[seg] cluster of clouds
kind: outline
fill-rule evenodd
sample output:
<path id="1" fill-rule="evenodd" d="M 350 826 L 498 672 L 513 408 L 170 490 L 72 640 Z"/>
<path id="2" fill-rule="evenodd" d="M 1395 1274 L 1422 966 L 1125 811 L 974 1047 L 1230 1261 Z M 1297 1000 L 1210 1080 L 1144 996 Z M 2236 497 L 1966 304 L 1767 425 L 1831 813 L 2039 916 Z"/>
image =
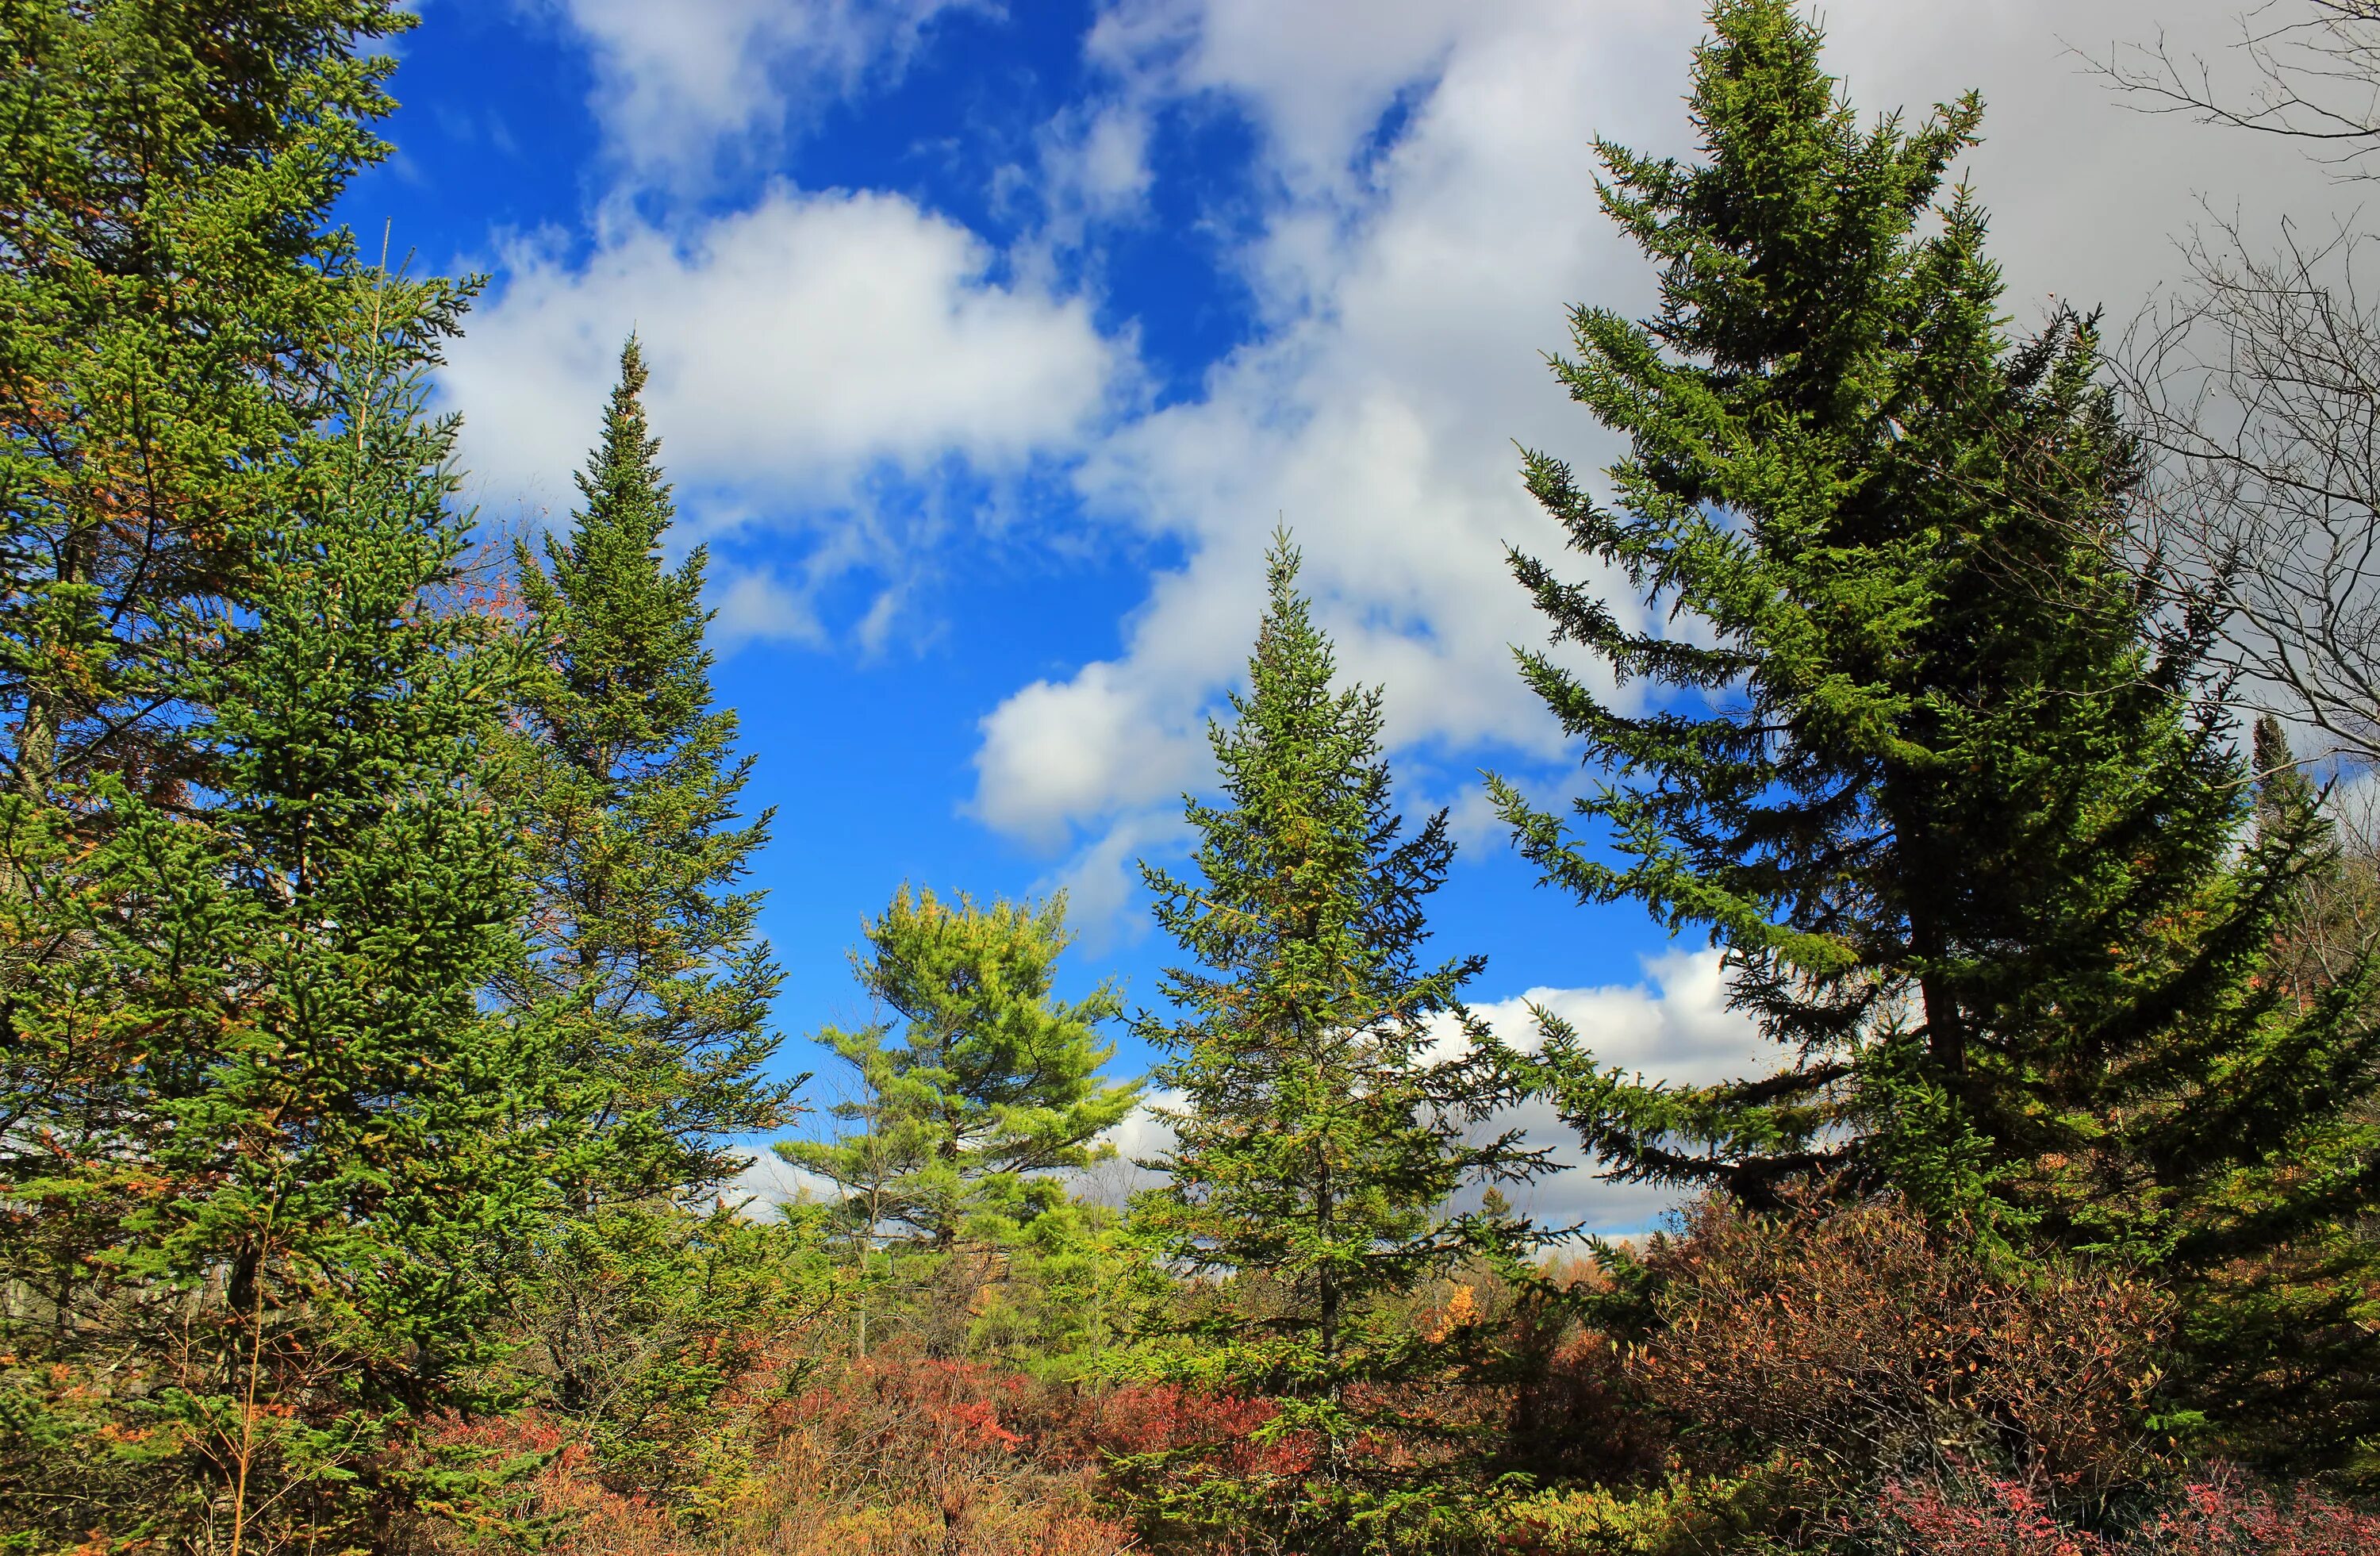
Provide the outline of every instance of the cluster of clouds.
<path id="1" fill-rule="evenodd" d="M 1042 857 L 1089 918 L 1128 905 L 1131 861 L 1176 836 L 1175 796 L 1207 778 L 1204 721 L 1243 667 L 1269 533 L 1286 520 L 1305 554 L 1305 584 L 1350 676 L 1387 687 L 1388 741 L 1424 771 L 1467 770 L 1484 757 L 1548 772 L 1560 758 L 1554 729 L 1512 673 L 1509 645 L 1538 635 L 1504 567 L 1504 546 L 1557 553 L 1560 538 L 1518 486 L 1515 441 L 1594 467 L 1613 451 L 1541 371 L 1573 301 L 1642 309 L 1652 276 L 1597 209 L 1595 136 L 1660 152 L 1692 149 L 1679 98 L 1701 16 L 1677 0 L 1376 0 L 1355 19 L 1334 0 L 1105 0 L 1082 44 L 1090 90 L 1053 116 L 1009 182 L 1031 187 L 1041 224 L 1002 248 L 906 192 L 806 189 L 755 175 L 834 106 L 897 77 L 967 0 L 525 0 L 584 41 L 607 149 L 586 233 L 516 238 L 446 379 L 488 498 L 561 504 L 551 474 L 576 466 L 625 328 L 642 332 L 654 371 L 649 404 L 697 532 L 779 536 L 776 559 L 718 571 L 725 638 L 828 641 L 819 591 L 858 573 L 885 580 L 857 635 L 880 639 L 927 553 L 975 543 L 964 521 L 920 532 L 918 494 L 958 474 L 976 484 L 1055 478 L 1070 489 L 1062 542 L 1172 557 L 1118 624 L 1116 652 L 1017 687 L 983 717 L 968 813 Z M 1827 7 L 1831 65 L 1869 111 L 1984 91 L 1989 140 L 1968 163 L 1990 207 L 2020 327 L 2065 297 L 2107 304 L 2119 322 L 2182 268 L 2170 242 L 2212 201 L 2328 211 L 2338 197 L 2268 143 L 2123 110 L 2085 66 L 2120 39 L 2220 46 L 2238 0 L 2007 0 L 1961 7 L 1845 0 Z M 1253 303 L 1249 329 L 1190 395 L 1157 404 L 1130 327 L 1099 324 L 1097 263 L 1061 264 L 1150 216 L 1158 127 L 1182 113 L 1237 115 L 1257 144 L 1254 221 L 1228 256 Z M 1600 1033 L 1707 1034 L 1701 982 L 1658 971 L 1641 989 L 1532 991 L 1554 1008 L 1584 1001 Z M 1673 1073 L 1692 1053 L 1658 1048 L 1647 1056 Z M 715 198 L 741 172 L 749 199 Z"/>

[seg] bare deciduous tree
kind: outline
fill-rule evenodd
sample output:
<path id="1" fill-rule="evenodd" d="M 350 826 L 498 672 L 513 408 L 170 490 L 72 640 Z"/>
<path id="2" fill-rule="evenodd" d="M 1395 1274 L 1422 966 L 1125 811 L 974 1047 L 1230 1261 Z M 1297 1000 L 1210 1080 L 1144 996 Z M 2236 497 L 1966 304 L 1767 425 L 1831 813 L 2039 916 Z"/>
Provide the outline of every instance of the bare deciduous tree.
<path id="1" fill-rule="evenodd" d="M 2245 699 L 2319 729 L 2337 754 L 2357 763 L 2380 763 L 2380 310 L 2369 296 L 2367 240 L 2346 229 L 2317 244 L 2286 225 L 2267 251 L 2258 252 L 2236 225 L 2219 223 L 2189 242 L 2190 283 L 2137 324 L 2121 357 L 2133 412 L 2157 456 L 2148 540 L 2173 577 L 2216 606 L 2242 675 Z"/>
<path id="2" fill-rule="evenodd" d="M 2184 242 L 2188 278 L 2136 323 L 2120 356 L 2131 408 L 2155 457 L 2147 544 L 2163 572 L 2217 620 L 2232 652 L 2241 700 L 2320 731 L 2330 755 L 2352 766 L 2380 765 L 2380 305 L 2369 278 L 2371 237 L 2349 220 L 2318 236 L 2289 224 L 2264 233 L 2216 215 Z M 2092 66 L 2131 106 L 2294 140 L 2343 179 L 2380 178 L 2380 0 L 2264 0 L 2237 18 L 2238 38 L 2216 60 L 2176 51 L 2166 39 L 2114 49 Z"/>

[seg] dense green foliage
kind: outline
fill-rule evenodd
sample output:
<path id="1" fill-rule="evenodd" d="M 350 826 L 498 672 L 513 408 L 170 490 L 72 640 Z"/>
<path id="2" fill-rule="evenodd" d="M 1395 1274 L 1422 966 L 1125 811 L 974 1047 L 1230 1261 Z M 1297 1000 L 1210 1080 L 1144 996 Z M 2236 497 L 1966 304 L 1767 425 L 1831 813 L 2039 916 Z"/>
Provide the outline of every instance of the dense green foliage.
<path id="1" fill-rule="evenodd" d="M 634 340 L 624 348 L 600 444 L 577 480 L 584 501 L 567 535 L 547 535 L 541 569 L 524 546 L 516 548 L 527 632 L 546 660 L 524 700 L 522 784 L 529 870 L 537 890 L 530 959 L 506 990 L 516 1007 L 552 1012 L 566 1032 L 562 1057 L 591 1116 L 584 1160 L 562 1168 L 572 1210 L 707 1191 L 732 1176 L 741 1160 L 722 1141 L 782 1125 L 793 1087 L 761 1078 L 777 1041 L 768 1014 L 781 977 L 754 930 L 760 896 L 736 888 L 769 835 L 769 813 L 737 826 L 735 808 L 752 762 L 731 755 L 737 716 L 711 706 L 702 590 L 707 554 L 698 547 L 674 570 L 659 555 L 674 513 L 640 401 L 647 373 Z"/>
<path id="2" fill-rule="evenodd" d="M 646 371 L 634 339 L 625 346 L 599 444 L 577 480 L 583 502 L 567 534 L 545 537 L 542 568 L 525 544 L 514 548 L 526 639 L 540 662 L 520 695 L 505 793 L 521 811 L 523 861 L 531 893 L 525 953 L 494 980 L 505 1006 L 556 1034 L 542 1094 L 568 1135 L 545 1165 L 552 1198 L 515 1289 L 513 1313 L 533 1356 L 537 1397 L 583 1427 L 602 1463 L 663 1489 L 698 1477 L 679 1454 L 707 1435 L 700 1420 L 735 1370 L 736 1340 L 759 1303 L 803 1285 L 724 1204 L 700 1207 L 747 1162 L 733 1142 L 787 1123 L 796 1086 L 764 1074 L 778 1040 L 769 1023 L 780 975 L 754 928 L 761 898 L 740 882 L 769 834 L 769 814 L 739 826 L 735 808 L 752 762 L 731 758 L 736 716 L 711 707 L 700 547 L 672 570 L 660 556 L 674 512 L 641 404 Z"/>
<path id="3" fill-rule="evenodd" d="M 16 711 L 4 748 L 12 786 L 38 804 L 109 772 L 171 806 L 202 759 L 179 724 L 230 641 L 215 629 L 227 601 L 242 598 L 253 549 L 247 534 L 291 503 L 287 454 L 310 426 L 324 364 L 349 302 L 336 278 L 350 263 L 351 240 L 322 221 L 348 177 L 386 152 L 369 127 L 391 106 L 382 88 L 391 62 L 358 50 L 410 24 L 391 0 L 14 0 L 0 10 L 0 696 Z"/>
<path id="4" fill-rule="evenodd" d="M 853 957 L 859 984 L 885 1017 L 851 1030 L 829 1027 L 817 1039 L 848 1065 L 855 1092 L 830 1109 L 847 1128 L 834 1140 L 780 1142 L 779 1155 L 835 1185 L 862 1286 L 874 1281 L 876 1249 L 885 1248 L 885 1275 L 956 1286 L 963 1303 L 976 1298 L 973 1255 L 988 1247 L 1028 1246 L 1046 1256 L 1069 1248 L 1087 1229 L 1056 1172 L 1081 1169 L 1114 1152 L 1098 1139 L 1132 1112 L 1141 1088 L 1100 1078 L 1113 1050 L 1098 1029 L 1120 1012 L 1116 993 L 1105 985 L 1075 1002 L 1053 995 L 1054 963 L 1069 943 L 1062 895 L 1042 905 L 942 901 L 903 886 L 881 915 L 864 925 L 867 951 Z M 902 1249 L 930 1251 L 925 1261 L 893 1258 Z"/>
<path id="5" fill-rule="evenodd" d="M 12 1092 L 12 1131 L 43 1163 L 10 1176 L 8 1359 L 0 1466 L 34 1543 L 100 1536 L 184 1543 L 219 1528 L 232 1543 L 369 1545 L 421 1499 L 467 1489 L 419 1439 L 428 1411 L 475 1396 L 474 1372 L 499 1354 L 500 1275 L 531 1229 L 546 1142 L 532 1102 L 549 1056 L 547 1030 L 481 1011 L 478 993 L 516 950 L 522 880 L 507 833 L 481 782 L 521 661 L 483 619 L 420 613 L 420 592 L 447 575 L 467 537 L 448 504 L 447 427 L 420 420 L 421 371 L 454 310 L 443 287 L 356 284 L 353 338 L 334 365 L 320 432 L 296 450 L 288 508 L 251 528 L 243 650 L 205 683 L 183 734 L 213 774 L 203 809 L 166 809 L 105 774 L 91 784 L 111 823 L 97 847 L 74 852 L 42 812 L 17 810 L 10 833 L 29 885 L 8 900 L 10 1055 L 37 1064 L 53 1090 Z"/>
<path id="6" fill-rule="evenodd" d="M 359 268 L 322 216 L 350 174 L 383 152 L 370 132 L 388 65 L 357 51 L 403 24 L 389 6 L 358 2 L 289 5 L 21 4 L 0 15 L 0 407 L 6 587 L 0 594 L 0 685 L 10 706 L 0 922 L 6 982 L 0 1036 L 1 1279 L 0 1537 L 21 1548 L 110 1540 L 370 1543 L 421 1499 L 466 1489 L 419 1441 L 425 1413 L 475 1392 L 471 1373 L 497 1343 L 493 1278 L 537 1192 L 539 1029 L 482 1014 L 476 995 L 509 954 L 521 893 L 508 833 L 480 783 L 519 663 L 485 622 L 419 610 L 450 577 L 468 527 L 448 506 L 447 429 L 421 419 L 422 380 L 462 298 Z"/>
<path id="7" fill-rule="evenodd" d="M 2355 1234 L 2380 1170 L 2369 1100 L 2380 1076 L 2368 962 L 2302 1000 L 2275 976 L 2270 948 L 2299 883 L 2324 857 L 2321 819 L 2301 794 L 2247 833 L 2252 790 L 2203 689 L 2192 625 L 2158 623 L 2124 553 L 2138 455 L 2099 383 L 2095 326 L 2067 316 L 2025 344 L 2005 338 L 1981 212 L 1965 189 L 1937 200 L 1949 161 L 1973 141 L 1982 109 L 1970 98 L 1907 131 L 1893 118 L 1864 129 L 1820 67 L 1818 30 L 1778 0 L 1729 0 L 1696 63 L 1692 104 L 1704 155 L 1690 165 L 1606 147 L 1605 209 L 1662 268 L 1661 308 L 1643 323 L 1589 307 L 1573 315 L 1578 356 L 1556 369 L 1573 397 L 1631 442 L 1605 504 L 1553 458 L 1532 456 L 1527 480 L 1579 551 L 1624 575 L 1666 630 L 1633 626 L 1596 593 L 1521 555 L 1514 567 L 1554 628 L 1645 688 L 1641 712 L 1613 705 L 1542 653 L 1524 656 L 1527 676 L 1607 780 L 1577 806 L 1586 836 L 1500 789 L 1525 855 L 1587 901 L 1634 897 L 1673 929 L 1705 928 L 1728 953 L 1732 995 L 1782 1051 L 1774 1073 L 1701 1088 L 1656 1086 L 1602 1064 L 1558 1026 L 1547 1058 L 1563 1112 L 1621 1177 L 1723 1187 L 1755 1206 L 1798 1177 L 1902 1191 L 1938 1214 L 1978 1211 L 2008 1239 L 2103 1253 L 2159 1271 L 2189 1290 L 2183 1343 L 2221 1381 L 2198 1403 L 2245 1418 L 2288 1415 L 2309 1451 L 2336 1451 L 2375 1428 L 2370 1242 Z"/>

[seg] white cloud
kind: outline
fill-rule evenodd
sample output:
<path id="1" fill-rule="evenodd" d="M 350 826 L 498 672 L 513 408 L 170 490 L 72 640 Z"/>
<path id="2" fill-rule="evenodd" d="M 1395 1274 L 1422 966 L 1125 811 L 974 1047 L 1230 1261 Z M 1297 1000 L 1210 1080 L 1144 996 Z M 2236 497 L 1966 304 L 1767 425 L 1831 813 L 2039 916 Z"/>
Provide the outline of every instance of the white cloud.
<path id="1" fill-rule="evenodd" d="M 984 740 L 976 759 L 979 778 L 974 814 L 999 831 L 1050 846 L 1064 840 L 1066 821 L 1087 813 L 1101 814 L 1172 797 L 1184 788 L 1208 751 L 1203 735 L 1180 709 L 1157 706 L 1136 667 L 1095 662 L 1065 683 L 1036 682 L 1014 693 L 983 722 Z"/>
<path id="2" fill-rule="evenodd" d="M 828 103 L 852 93 L 871 79 L 898 75 L 935 17 L 972 0 L 534 0 L 539 8 L 565 21 L 588 44 L 595 75 L 591 103 L 613 159 L 633 179 L 700 184 L 723 157 L 771 146 L 789 124 L 811 118 Z"/>
<path id="3" fill-rule="evenodd" d="M 712 643 L 725 650 L 755 641 L 776 641 L 817 645 L 828 636 L 806 590 L 791 586 L 771 570 L 730 570 L 712 581 L 710 604 L 714 614 L 710 633 Z"/>
<path id="4" fill-rule="evenodd" d="M 747 1214 L 756 1214 L 787 1204 L 832 1202 L 841 1197 L 834 1184 L 813 1173 L 784 1161 L 769 1149 L 759 1149 L 722 1190 L 730 1204 L 747 1201 Z"/>
<path id="5" fill-rule="evenodd" d="M 1501 1039 L 1526 1052 L 1540 1041 L 1535 1008 L 1569 1021 L 1582 1043 L 1598 1061 L 1669 1084 L 1703 1085 L 1773 1069 L 1783 1056 L 1745 1014 L 1729 1008 L 1720 952 L 1675 948 L 1643 959 L 1645 979 L 1633 984 L 1569 989 L 1532 988 L 1523 994 L 1470 1007 Z M 1595 1234 L 1633 1233 L 1650 1227 L 1685 1197 L 1668 1186 L 1607 1181 L 1579 1148 L 1575 1132 L 1541 1099 L 1510 1111 L 1491 1126 L 1522 1129 L 1528 1146 L 1550 1148 L 1562 1170 L 1506 1192 L 1515 1207 L 1547 1227 L 1579 1225 Z"/>
<path id="6" fill-rule="evenodd" d="M 1266 126 L 1288 194 L 1246 261 L 1268 314 L 1290 321 L 1216 367 L 1202 396 L 1123 428 L 1093 448 L 1080 483 L 1096 512 L 1145 533 L 1187 542 L 1187 562 L 1160 577 L 1128 625 L 1122 656 L 1024 689 L 985 721 L 975 812 L 1001 831 L 1050 847 L 1075 825 L 1094 831 L 1204 777 L 1202 716 L 1239 674 L 1256 629 L 1265 539 L 1277 520 L 1287 521 L 1306 558 L 1303 582 L 1351 677 L 1386 686 L 1391 744 L 1506 742 L 1550 755 L 1552 732 L 1510 668 L 1518 602 L 1501 556 L 1506 539 L 1550 548 L 1550 527 L 1517 486 L 1512 438 L 1576 445 L 1579 427 L 1531 363 L 1560 324 L 1560 306 L 1612 246 L 1588 202 L 1524 197 L 1532 183 L 1577 187 L 1589 119 L 1572 87 L 1626 21 L 1567 24 L 1568 6 L 1491 7 L 1493 27 L 1446 6 L 1390 6 L 1354 40 L 1325 6 L 1288 6 L 1269 30 L 1251 7 L 1131 6 L 1110 15 L 1091 45 L 1137 91 L 1232 92 Z M 1391 96 L 1417 79 L 1434 80 L 1405 136 L 1358 186 L 1325 174 L 1348 169 Z"/>
<path id="7" fill-rule="evenodd" d="M 1120 942 L 1136 941 L 1151 928 L 1138 867 L 1143 859 L 1162 860 L 1188 849 L 1189 829 L 1178 805 L 1145 809 L 1118 819 L 1036 888 L 1042 893 L 1062 889 L 1068 895 L 1069 918 L 1087 954 L 1101 955 Z"/>
<path id="8" fill-rule="evenodd" d="M 1215 0 L 1195 5 L 1173 0 L 1123 0 L 1104 11 L 1086 46 L 1090 60 L 1133 81 L 1140 91 L 1181 97 L 1214 92 L 1252 109 L 1272 144 L 1274 170 L 1305 189 L 1336 185 L 1348 175 L 1346 151 L 1371 131 L 1386 98 L 1427 77 L 1487 7 L 1464 7 L 1436 0 L 1377 0 L 1365 7 L 1361 25 L 1351 26 L 1344 8 L 1323 3 L 1281 4 L 1275 0 Z"/>
<path id="9" fill-rule="evenodd" d="M 516 500 L 558 514 L 575 500 L 570 479 L 598 434 L 622 339 L 638 332 L 651 377 L 645 401 L 689 539 L 755 525 L 802 531 L 808 552 L 740 576 L 723 565 L 715 582 L 722 639 L 820 640 L 816 597 L 834 578 L 868 567 L 888 580 L 861 631 L 883 638 L 905 579 L 931 560 L 942 479 L 961 468 L 995 479 L 1025 475 L 1040 459 L 1073 457 L 1129 378 L 1128 351 L 1100 335 L 1083 299 L 996 275 L 996 256 L 967 230 L 894 194 L 801 192 L 782 187 L 682 237 L 634 220 L 603 232 L 588 254 L 570 256 L 552 239 L 520 239 L 504 250 L 502 287 L 480 309 L 440 379 L 445 402 L 466 417 L 461 455 L 478 497 L 501 511 Z"/>
<path id="10" fill-rule="evenodd" d="M 1673 949 L 1643 959 L 1646 979 L 1634 984 L 1573 989 L 1533 988 L 1518 996 L 1470 1007 L 1505 1040 L 1532 1051 L 1537 1043 L 1534 1006 L 1569 1023 L 1598 1061 L 1659 1081 L 1685 1085 L 1706 1085 L 1744 1075 L 1749 1067 L 1776 1062 L 1781 1055 L 1776 1046 L 1761 1037 L 1747 1014 L 1729 1008 L 1721 953 L 1715 949 Z"/>

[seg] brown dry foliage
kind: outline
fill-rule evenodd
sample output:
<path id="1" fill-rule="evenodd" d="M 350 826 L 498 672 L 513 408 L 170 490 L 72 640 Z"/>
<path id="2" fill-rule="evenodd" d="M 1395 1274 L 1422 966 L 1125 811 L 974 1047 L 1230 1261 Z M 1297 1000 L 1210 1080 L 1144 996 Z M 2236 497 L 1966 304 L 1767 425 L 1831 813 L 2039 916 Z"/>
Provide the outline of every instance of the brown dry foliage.
<path id="1" fill-rule="evenodd" d="M 556 1556 L 1113 1556 L 1131 1545 L 1129 1532 L 1097 1505 L 1098 1470 L 1087 1449 L 1098 1433 L 1096 1406 L 1070 1392 L 978 1366 L 930 1359 L 890 1357 L 852 1365 L 777 1403 L 751 1424 L 756 1450 L 747 1473 L 715 1490 L 706 1516 L 691 1517 L 606 1489 L 578 1449 L 564 1450 L 537 1483 L 535 1512 L 557 1523 Z"/>
<path id="2" fill-rule="evenodd" d="M 1794 1452 L 1852 1470 L 1956 1455 L 2004 1464 L 2064 1497 L 2099 1498 L 2150 1473 L 2155 1456 L 2142 1421 L 2160 1378 L 2155 1358 L 2173 1310 L 2163 1292 L 2117 1273 L 2073 1262 L 2020 1268 L 1994 1261 L 1957 1228 L 1931 1230 L 1906 1206 L 1882 1199 L 1848 1206 L 1799 1202 L 1779 1215 L 1754 1215 L 1710 1199 L 1688 1210 L 1682 1236 L 1658 1242 L 1646 1260 L 1662 1282 L 1660 1331 L 1630 1356 L 1633 1377 L 1699 1437 L 1732 1439 L 1736 1447 Z"/>

